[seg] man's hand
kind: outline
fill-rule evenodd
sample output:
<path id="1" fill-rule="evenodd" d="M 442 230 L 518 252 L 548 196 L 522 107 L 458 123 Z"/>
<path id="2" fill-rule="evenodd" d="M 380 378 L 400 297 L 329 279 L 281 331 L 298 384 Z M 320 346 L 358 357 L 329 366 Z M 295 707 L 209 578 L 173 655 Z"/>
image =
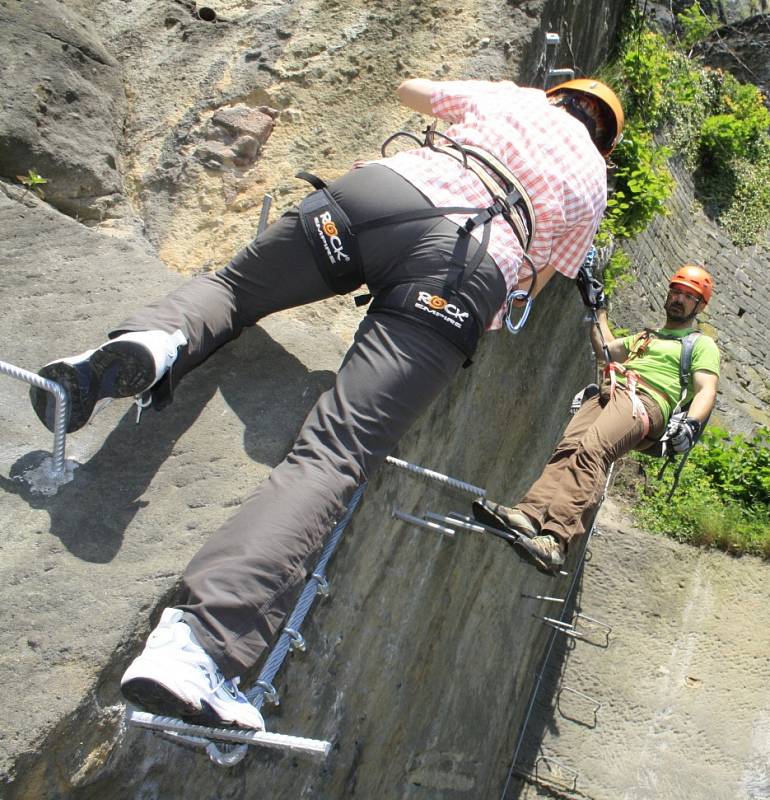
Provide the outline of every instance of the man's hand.
<path id="1" fill-rule="evenodd" d="M 595 310 L 606 307 L 606 298 L 602 282 L 585 271 L 582 268 L 577 275 L 576 282 L 583 301 L 586 306 Z"/>
<path id="2" fill-rule="evenodd" d="M 702 426 L 701 422 L 692 417 L 687 417 L 676 424 L 678 425 L 672 430 L 669 440 L 672 449 L 677 453 L 686 453 L 691 449 L 701 430 Z"/>
<path id="3" fill-rule="evenodd" d="M 592 246 L 589 250 L 580 268 L 576 277 L 576 282 L 582 298 L 585 305 L 595 311 L 601 308 L 606 308 L 606 299 L 602 282 L 595 276 L 593 270 L 597 257 L 597 250 Z"/>

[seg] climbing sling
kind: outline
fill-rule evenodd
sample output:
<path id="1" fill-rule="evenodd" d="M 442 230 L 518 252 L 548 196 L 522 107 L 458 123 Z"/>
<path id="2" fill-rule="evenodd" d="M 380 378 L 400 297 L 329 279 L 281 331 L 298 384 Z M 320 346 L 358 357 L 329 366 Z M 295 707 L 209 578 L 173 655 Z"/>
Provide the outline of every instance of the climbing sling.
<path id="1" fill-rule="evenodd" d="M 385 287 L 372 301 L 368 313 L 402 316 L 433 329 L 453 343 L 466 357 L 468 366 L 484 326 L 460 293 L 463 284 L 475 271 L 486 254 L 491 233 L 489 222 L 500 215 L 512 228 L 532 269 L 532 280 L 526 292 L 518 292 L 514 299 L 530 300 L 535 284 L 535 270 L 526 255 L 535 233 L 534 209 L 523 187 L 507 167 L 494 156 L 480 148 L 461 144 L 429 127 L 423 142 L 409 132 L 398 132 L 387 139 L 382 146 L 383 157 L 388 144 L 400 135 L 412 139 L 420 145 L 456 159 L 479 178 L 492 197 L 492 204 L 486 208 L 466 207 L 433 207 L 401 212 L 353 224 L 345 212 L 332 196 L 324 182 L 312 174 L 302 171 L 296 176 L 311 183 L 317 189 L 301 202 L 299 208 L 301 224 L 323 278 L 332 291 L 338 294 L 348 293 L 364 282 L 363 266 L 356 234 L 380 227 L 456 214 L 470 214 L 465 223 L 458 227 L 458 235 L 445 281 L 422 280 L 411 283 L 396 283 Z M 483 229 L 481 241 L 473 257 L 469 259 L 470 233 L 480 225 Z M 433 141 L 440 136 L 448 144 L 437 146 Z M 371 295 L 356 299 L 357 304 L 369 302 Z"/>

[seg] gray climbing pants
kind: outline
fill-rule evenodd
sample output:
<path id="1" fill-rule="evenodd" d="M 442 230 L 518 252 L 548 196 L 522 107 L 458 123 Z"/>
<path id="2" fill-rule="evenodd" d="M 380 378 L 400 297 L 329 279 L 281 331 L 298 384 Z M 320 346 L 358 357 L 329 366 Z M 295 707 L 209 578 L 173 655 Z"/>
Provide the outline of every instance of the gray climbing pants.
<path id="1" fill-rule="evenodd" d="M 326 536 L 343 514 L 356 488 L 370 478 L 406 431 L 459 370 L 466 356 L 436 331 L 400 317 L 375 313 L 364 317 L 336 377 L 335 385 L 323 394 L 309 414 L 290 452 L 224 526 L 216 532 L 193 558 L 183 575 L 181 608 L 196 637 L 229 678 L 251 667 L 276 637 L 321 550 Z M 318 269 L 295 210 L 289 212 L 269 227 L 222 270 L 193 279 L 164 298 L 134 314 L 111 333 L 149 329 L 182 330 L 189 342 L 173 366 L 175 382 L 226 342 L 268 314 L 332 296 Z M 458 228 L 442 217 L 369 230 L 359 235 L 366 284 L 374 295 L 389 285 L 427 278 L 446 278 Z M 403 178 L 380 164 L 351 171 L 328 187 L 354 223 L 387 215 L 431 206 L 429 201 Z M 479 320 L 486 326 L 504 301 L 507 286 L 492 259 L 487 256 L 463 284 L 461 293 Z M 470 256 L 478 245 L 472 240 Z"/>

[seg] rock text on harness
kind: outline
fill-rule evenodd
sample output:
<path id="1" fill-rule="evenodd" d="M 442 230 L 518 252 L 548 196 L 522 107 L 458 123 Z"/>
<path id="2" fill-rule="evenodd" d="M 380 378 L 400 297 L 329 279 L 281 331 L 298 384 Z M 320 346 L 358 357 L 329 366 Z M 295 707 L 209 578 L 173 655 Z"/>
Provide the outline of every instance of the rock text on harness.
<path id="1" fill-rule="evenodd" d="M 338 263 L 343 260 L 349 262 L 350 258 L 344 251 L 343 243 L 339 235 L 338 229 L 330 213 L 327 210 L 314 218 L 314 220 L 320 239 L 329 259 L 334 263 Z"/>
<path id="2" fill-rule="evenodd" d="M 455 305 L 450 303 L 443 298 L 424 291 L 418 291 L 418 301 L 414 306 L 422 311 L 426 311 L 444 320 L 455 327 L 461 328 L 463 323 L 469 318 L 469 312 L 463 311 Z"/>

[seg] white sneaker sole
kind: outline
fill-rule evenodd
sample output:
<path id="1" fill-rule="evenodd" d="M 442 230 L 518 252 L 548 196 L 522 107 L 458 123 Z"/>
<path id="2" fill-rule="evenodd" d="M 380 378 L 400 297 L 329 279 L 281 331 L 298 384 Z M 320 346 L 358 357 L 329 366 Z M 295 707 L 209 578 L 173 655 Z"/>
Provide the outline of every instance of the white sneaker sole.
<path id="1" fill-rule="evenodd" d="M 164 681 L 158 674 L 168 670 L 168 664 L 161 664 L 151 659 L 140 656 L 130 665 L 121 682 L 121 691 L 125 698 L 135 705 L 154 714 L 183 719 L 191 723 L 218 727 L 234 725 L 255 730 L 264 730 L 264 722 L 258 710 L 252 706 L 244 708 L 242 703 L 240 710 L 247 711 L 246 718 L 235 719 L 231 708 L 229 714 L 227 704 L 223 705 L 217 702 L 218 697 L 210 696 L 211 703 L 201 699 L 197 703 L 186 697 L 177 680 L 173 689 L 167 684 L 171 681 Z M 183 672 L 185 665 L 181 663 L 176 666 L 176 679 Z"/>

